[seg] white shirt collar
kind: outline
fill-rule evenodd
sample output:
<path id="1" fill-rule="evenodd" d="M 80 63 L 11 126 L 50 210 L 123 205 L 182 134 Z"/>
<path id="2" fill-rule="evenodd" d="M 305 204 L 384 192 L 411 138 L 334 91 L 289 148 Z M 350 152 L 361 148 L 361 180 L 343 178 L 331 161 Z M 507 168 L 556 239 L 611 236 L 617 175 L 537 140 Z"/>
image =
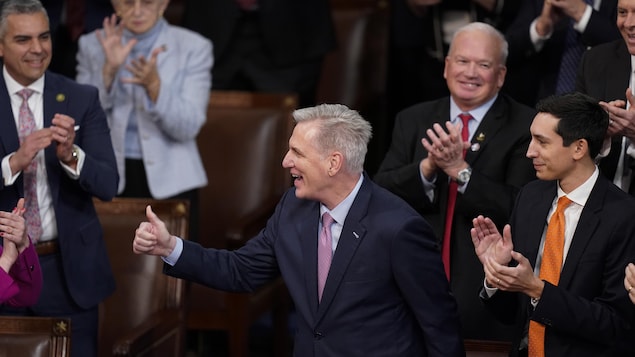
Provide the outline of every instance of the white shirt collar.
<path id="1" fill-rule="evenodd" d="M 8 72 L 5 65 L 3 68 L 3 75 L 7 88 L 9 94 L 14 95 L 25 87 L 17 82 Z M 37 93 L 43 94 L 44 84 L 44 75 L 26 87 L 33 90 Z"/>
<path id="2" fill-rule="evenodd" d="M 361 187 L 364 177 L 361 173 L 359 180 L 354 188 L 345 199 L 332 210 L 330 211 L 322 204 L 320 204 L 320 217 L 326 212 L 328 212 L 338 224 L 343 225 L 347 215 Z"/>
<path id="3" fill-rule="evenodd" d="M 578 187 L 567 194 L 566 195 L 570 200 L 579 205 L 584 207 L 598 178 L 599 174 L 599 170 L 597 165 L 592 175 L 582 184 Z M 557 192 L 557 199 L 565 195 L 565 193 L 560 187 L 560 185 L 558 181 Z"/>
<path id="4" fill-rule="evenodd" d="M 480 123 L 498 97 L 498 93 L 495 96 L 480 106 L 474 109 L 469 111 L 469 114 L 471 114 L 475 121 L 480 124 Z M 454 123 L 459 114 L 464 113 L 458 106 L 454 100 L 452 96 L 450 96 L 450 121 Z"/>

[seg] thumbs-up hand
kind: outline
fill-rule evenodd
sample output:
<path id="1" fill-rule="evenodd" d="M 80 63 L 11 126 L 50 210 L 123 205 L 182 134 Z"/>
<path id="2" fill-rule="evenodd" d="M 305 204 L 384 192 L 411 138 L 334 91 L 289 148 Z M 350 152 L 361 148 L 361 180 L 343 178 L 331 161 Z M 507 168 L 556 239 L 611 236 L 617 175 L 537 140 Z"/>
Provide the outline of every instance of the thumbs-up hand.
<path id="1" fill-rule="evenodd" d="M 164 223 L 152 210 L 151 206 L 146 206 L 146 216 L 149 221 L 142 222 L 135 232 L 135 236 L 133 242 L 133 252 L 137 254 L 145 254 L 166 257 L 172 252 L 176 244 L 176 238 L 169 233 Z"/>

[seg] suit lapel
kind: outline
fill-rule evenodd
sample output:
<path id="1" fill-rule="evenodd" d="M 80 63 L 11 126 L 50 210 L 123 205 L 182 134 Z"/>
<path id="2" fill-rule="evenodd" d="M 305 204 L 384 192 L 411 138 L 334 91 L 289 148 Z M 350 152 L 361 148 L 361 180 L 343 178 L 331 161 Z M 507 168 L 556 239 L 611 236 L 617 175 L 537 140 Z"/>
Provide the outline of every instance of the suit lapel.
<path id="1" fill-rule="evenodd" d="M 511 236 L 527 234 L 526 239 L 522 239 L 518 240 L 520 244 L 525 244 L 527 245 L 519 249 L 531 263 L 532 267 L 536 268 L 536 260 L 547 221 L 547 216 L 552 206 L 554 198 L 557 194 L 557 190 L 556 181 L 548 182 L 549 186 L 547 192 L 540 186 L 538 191 L 527 193 L 533 199 L 526 204 L 522 220 L 528 222 L 523 232 L 516 232 Z"/>
<path id="2" fill-rule="evenodd" d="M 582 211 L 578 224 L 574 233 L 570 247 L 561 274 L 559 285 L 566 287 L 573 277 L 576 271 L 581 258 L 583 256 L 587 246 L 599 224 L 599 217 L 603 207 L 603 203 L 609 182 L 602 177 L 599 177 Z"/>
<path id="3" fill-rule="evenodd" d="M 0 107 L 0 111 L 2 114 L 2 120 L 0 120 L 0 146 L 1 144 L 5 155 L 15 151 L 19 148 L 19 139 L 16 125 L 13 114 L 10 100 L 10 96 L 7 89 L 6 84 L 2 75 L 0 75 Z"/>
<path id="4" fill-rule="evenodd" d="M 52 120 L 55 114 L 69 114 L 66 108 L 68 101 L 72 99 L 69 94 L 61 89 L 56 75 L 46 71 L 45 78 L 44 91 L 42 95 L 43 101 L 43 128 L 51 127 Z M 61 172 L 62 168 L 58 161 L 56 152 L 57 144 L 53 143 L 45 149 L 45 156 L 47 176 L 51 192 L 53 202 L 56 203 L 58 201 Z"/>
<path id="5" fill-rule="evenodd" d="M 507 108 L 504 102 L 503 96 L 500 94 L 486 114 L 473 135 L 471 141 L 472 147 L 478 147 L 477 151 L 470 148 L 467 150 L 465 160 L 471 165 L 476 162 L 481 152 L 487 147 L 490 140 L 488 139 L 495 137 L 496 133 L 506 124 L 506 120 L 503 115 Z"/>
<path id="6" fill-rule="evenodd" d="M 345 221 L 332 262 L 326 282 L 321 302 L 318 308 L 318 313 L 316 317 L 316 323 L 318 323 L 324 315 L 336 294 L 337 290 L 340 285 L 348 267 L 358 247 L 363 240 L 366 233 L 366 229 L 362 223 L 362 219 L 366 216 L 371 194 L 372 184 L 368 176 L 364 174 L 364 181 L 349 211 Z M 316 252 L 315 256 L 317 256 L 317 248 L 315 248 Z M 317 297 L 317 290 L 315 289 Z"/>
<path id="7" fill-rule="evenodd" d="M 319 205 L 316 201 L 315 203 L 305 208 L 306 212 L 300 212 L 297 216 L 303 218 L 297 222 L 296 227 L 300 241 L 302 256 L 306 298 L 314 315 L 318 308 L 317 275 L 317 256 L 318 234 L 318 222 L 320 218 Z"/>

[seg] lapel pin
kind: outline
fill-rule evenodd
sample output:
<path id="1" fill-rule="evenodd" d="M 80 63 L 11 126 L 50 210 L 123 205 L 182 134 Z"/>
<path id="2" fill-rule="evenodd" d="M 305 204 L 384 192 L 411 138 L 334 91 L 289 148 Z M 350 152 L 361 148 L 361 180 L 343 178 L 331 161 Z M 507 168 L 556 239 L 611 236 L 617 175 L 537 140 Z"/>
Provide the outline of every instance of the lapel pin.
<path id="1" fill-rule="evenodd" d="M 481 133 L 478 134 L 476 140 L 480 142 L 484 141 L 485 139 L 485 134 L 481 132 Z"/>
<path id="2" fill-rule="evenodd" d="M 479 143 L 475 143 L 470 146 L 470 150 L 474 152 L 479 150 L 480 149 L 480 145 Z"/>
<path id="3" fill-rule="evenodd" d="M 355 237 L 355 238 L 359 238 L 359 235 L 354 231 L 352 232 Z"/>
<path id="4" fill-rule="evenodd" d="M 62 93 L 60 93 L 56 95 L 56 101 L 59 102 L 63 102 L 65 99 L 65 95 Z"/>

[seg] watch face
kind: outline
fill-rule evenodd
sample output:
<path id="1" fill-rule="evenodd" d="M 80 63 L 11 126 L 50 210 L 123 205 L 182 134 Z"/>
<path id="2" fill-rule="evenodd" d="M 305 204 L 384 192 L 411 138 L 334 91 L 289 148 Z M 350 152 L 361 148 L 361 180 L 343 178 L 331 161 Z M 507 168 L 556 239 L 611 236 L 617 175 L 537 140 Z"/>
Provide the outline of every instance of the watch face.
<path id="1" fill-rule="evenodd" d="M 457 178 L 457 182 L 460 184 L 464 184 L 470 179 L 471 173 L 469 169 L 466 169 L 459 172 Z"/>

